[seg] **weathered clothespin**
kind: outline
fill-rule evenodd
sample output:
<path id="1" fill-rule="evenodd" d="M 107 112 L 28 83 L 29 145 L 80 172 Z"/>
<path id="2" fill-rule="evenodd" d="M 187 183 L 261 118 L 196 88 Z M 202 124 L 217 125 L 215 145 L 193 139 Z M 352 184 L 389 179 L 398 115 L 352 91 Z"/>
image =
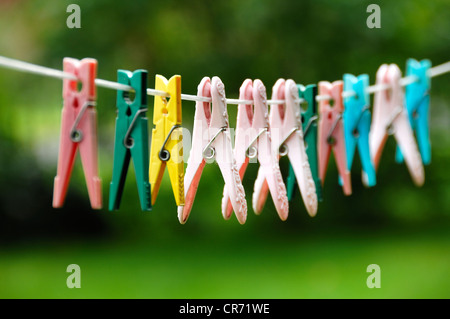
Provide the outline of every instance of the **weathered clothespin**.
<path id="1" fill-rule="evenodd" d="M 275 84 L 272 91 L 272 100 L 285 100 L 285 104 L 272 105 L 269 116 L 269 123 L 272 140 L 272 146 L 273 152 L 279 156 L 287 156 L 293 168 L 300 191 L 307 211 L 310 216 L 315 216 L 317 212 L 317 198 L 315 186 L 312 176 L 311 170 L 306 153 L 301 121 L 300 102 L 297 86 L 293 80 L 289 80 L 279 79 Z M 262 209 L 267 197 L 268 187 L 265 176 L 260 170 L 256 179 L 254 189 L 253 202 L 257 203 L 255 212 L 259 213 Z M 288 215 L 278 212 L 281 219 L 283 220 L 287 219 Z"/>
<path id="2" fill-rule="evenodd" d="M 313 179 L 315 184 L 317 196 L 319 201 L 322 201 L 322 187 L 318 172 L 317 136 L 317 126 L 318 118 L 316 98 L 317 94 L 317 86 L 314 84 L 305 86 L 297 84 L 299 94 L 299 98 L 301 99 L 300 105 L 306 106 L 306 109 L 301 106 L 302 126 L 304 137 L 306 152 L 310 166 Z M 289 174 L 287 178 L 287 195 L 290 202 L 292 200 L 296 183 L 295 173 L 291 164 L 289 164 Z"/>
<path id="3" fill-rule="evenodd" d="M 131 157 L 132 158 L 136 175 L 136 179 L 141 207 L 143 211 L 151 211 L 151 190 L 148 178 L 149 145 L 148 144 L 148 121 L 146 116 L 147 108 L 147 71 L 143 70 L 138 70 L 132 73 L 130 71 L 118 70 L 118 82 L 122 84 L 131 86 L 134 90 L 135 94 L 135 98 L 132 102 L 129 97 L 129 92 L 121 90 L 117 91 L 117 115 L 116 122 L 112 181 L 110 182 L 109 210 L 119 209 L 121 198 Z"/>
<path id="4" fill-rule="evenodd" d="M 352 191 L 351 184 L 350 173 L 347 168 L 347 163 L 344 133 L 342 118 L 342 114 L 344 110 L 342 99 L 343 81 L 336 81 L 332 83 L 322 80 L 319 84 L 319 95 L 330 95 L 330 99 L 319 101 L 319 108 L 318 141 L 319 175 L 323 186 L 331 150 L 333 150 L 334 156 L 345 195 L 351 195 Z"/>
<path id="5" fill-rule="evenodd" d="M 79 148 L 91 205 L 92 209 L 100 209 L 102 205 L 101 182 L 98 171 L 98 159 L 97 124 L 95 105 L 96 97 L 96 89 L 95 82 L 97 67 L 97 61 L 94 59 L 84 59 L 80 61 L 72 58 L 65 58 L 63 62 L 63 68 L 65 73 L 73 74 L 83 86 L 79 92 L 77 88 L 77 80 L 63 79 L 63 91 L 64 105 L 62 111 L 62 115 L 57 174 L 54 181 L 53 203 L 53 207 L 58 208 L 62 207 L 65 199 L 77 151 Z"/>
<path id="6" fill-rule="evenodd" d="M 417 147 L 404 103 L 403 91 L 400 85 L 401 72 L 398 66 L 394 64 L 384 64 L 377 70 L 376 85 L 387 85 L 389 89 L 376 92 L 374 98 L 373 118 L 369 138 L 369 142 L 372 159 L 377 170 L 385 143 L 389 135 L 394 135 L 400 149 L 404 157 L 406 164 L 414 182 L 418 186 L 423 185 L 425 177 L 424 170 L 420 154 Z"/>
<path id="7" fill-rule="evenodd" d="M 213 77 L 211 81 L 209 77 L 204 77 L 198 87 L 198 96 L 212 98 L 212 109 L 209 102 L 203 102 L 197 101 L 195 113 L 192 141 L 192 146 L 186 170 L 185 181 L 185 206 L 183 211 L 179 211 L 179 219 L 180 223 L 184 224 L 189 216 L 195 197 L 203 169 L 207 161 L 215 159 L 219 167 L 223 177 L 233 209 L 240 224 L 244 224 L 247 217 L 247 206 L 244 191 L 233 154 L 229 126 L 225 90 L 223 83 L 218 77 Z"/>
<path id="8" fill-rule="evenodd" d="M 247 166 L 251 159 L 256 159 L 260 163 L 259 174 L 264 175 L 276 209 L 280 216 L 287 216 L 289 209 L 285 186 L 282 177 L 278 163 L 278 157 L 276 153 L 272 151 L 271 138 L 269 127 L 267 99 L 265 86 L 259 79 L 252 82 L 249 78 L 241 85 L 239 99 L 244 100 L 253 100 L 254 104 L 254 108 L 249 104 L 239 104 L 238 109 L 235 139 L 234 157 L 236 161 L 241 180 L 243 179 Z M 225 186 L 222 204 L 222 208 L 225 218 L 231 217 L 232 207 L 228 193 L 228 188 Z M 253 206 L 255 211 L 260 211 L 258 199 L 254 198 Z"/>

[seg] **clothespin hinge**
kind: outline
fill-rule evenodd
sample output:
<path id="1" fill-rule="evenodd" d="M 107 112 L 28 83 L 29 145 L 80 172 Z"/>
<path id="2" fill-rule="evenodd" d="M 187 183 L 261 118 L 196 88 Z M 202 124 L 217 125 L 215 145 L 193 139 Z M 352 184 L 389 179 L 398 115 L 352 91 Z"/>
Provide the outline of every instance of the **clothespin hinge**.
<path id="1" fill-rule="evenodd" d="M 175 125 L 173 125 L 166 138 L 165 139 L 160 151 L 158 155 L 161 161 L 168 161 L 170 158 L 170 153 L 169 151 L 165 149 L 165 145 L 166 145 L 172 133 L 176 128 L 180 128 L 182 126 L 177 124 Z"/>
<path id="2" fill-rule="evenodd" d="M 82 107 L 75 120 L 72 128 L 70 132 L 70 138 L 72 141 L 77 143 L 82 141 L 83 136 L 82 131 L 77 129 L 77 127 L 80 121 L 86 110 L 89 106 L 94 106 L 97 104 L 93 101 L 87 101 Z"/>
<path id="3" fill-rule="evenodd" d="M 218 136 L 221 133 L 227 129 L 226 125 L 225 127 L 221 127 L 218 131 L 208 143 L 205 147 L 202 152 L 204 159 L 209 160 L 213 159 L 215 156 L 215 152 L 214 148 L 211 147 L 211 145 Z M 209 154 L 207 153 L 209 150 Z"/>
<path id="4" fill-rule="evenodd" d="M 263 128 L 253 140 L 250 144 L 246 151 L 246 155 L 247 157 L 252 159 L 256 157 L 257 153 L 257 149 L 253 145 L 258 139 L 261 135 L 263 133 L 268 131 L 268 130 L 267 126 L 266 128 Z M 249 151 L 252 150 L 252 152 Z"/>
<path id="5" fill-rule="evenodd" d="M 133 138 L 130 138 L 131 132 L 137 119 L 140 114 L 146 112 L 147 110 L 147 108 L 144 108 L 140 109 L 136 112 L 134 117 L 124 137 L 124 142 L 123 140 L 124 146 L 128 149 L 129 149 L 134 145 L 134 141 Z"/>

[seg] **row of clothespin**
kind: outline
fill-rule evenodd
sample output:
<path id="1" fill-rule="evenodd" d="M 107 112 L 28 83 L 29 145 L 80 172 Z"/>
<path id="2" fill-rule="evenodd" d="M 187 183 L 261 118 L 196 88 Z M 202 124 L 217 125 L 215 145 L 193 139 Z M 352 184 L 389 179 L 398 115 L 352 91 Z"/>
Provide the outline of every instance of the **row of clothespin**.
<path id="1" fill-rule="evenodd" d="M 225 183 L 223 192 L 222 211 L 224 219 L 229 219 L 234 211 L 239 223 L 245 223 L 247 216 L 247 205 L 242 180 L 249 163 L 256 162 L 260 164 L 254 187 L 252 206 L 255 213 L 261 212 L 270 193 L 279 217 L 284 221 L 288 216 L 290 202 L 297 184 L 308 214 L 313 216 L 317 213 L 318 201 L 322 201 L 322 189 L 331 152 L 333 151 L 344 195 L 350 195 L 352 191 L 350 172 L 357 147 L 363 168 L 362 181 L 368 187 L 376 185 L 376 172 L 387 137 L 392 134 L 397 142 L 396 161 L 405 161 L 414 182 L 418 187 L 424 183 L 424 164 L 430 164 L 431 154 L 428 119 L 430 78 L 427 72 L 431 65 L 429 60 L 418 61 L 411 59 L 407 61 L 407 75 L 416 77 L 414 81 L 406 86 L 405 92 L 400 84 L 401 72 L 396 64 L 382 65 L 377 72 L 376 85 L 384 89 L 375 92 L 372 114 L 370 108 L 369 78 L 366 73 L 357 77 L 345 73 L 343 80 L 332 82 L 321 81 L 318 85 L 299 86 L 292 80 L 279 79 L 272 88 L 272 100 L 284 102 L 271 105 L 269 113 L 266 88 L 260 80 L 245 80 L 240 89 L 240 100 L 253 102 L 239 104 L 233 149 L 229 123 L 224 83 L 217 77 L 204 77 L 198 87 L 191 149 L 186 169 L 183 158 L 181 91 L 181 77 L 177 75 L 167 80 L 161 75 L 156 75 L 155 90 L 166 92 L 170 99 L 163 96 L 155 96 L 150 153 L 147 113 L 147 70 L 118 71 L 118 83 L 133 89 L 136 96 L 131 100 L 127 90 L 117 90 L 117 109 L 112 178 L 109 195 L 109 210 L 119 209 L 129 163 L 133 159 L 141 207 L 145 211 L 150 210 L 157 197 L 164 172 L 167 165 L 180 221 L 185 224 L 191 211 L 204 166 L 213 161 L 217 162 Z M 62 115 L 58 168 L 54 184 L 53 208 L 62 207 L 67 190 L 77 150 L 79 148 L 92 208 L 99 210 L 102 206 L 101 181 L 98 170 L 96 102 L 96 75 L 97 61 L 93 59 L 79 60 L 64 58 L 64 72 L 72 74 L 78 80 L 64 79 L 63 90 L 64 105 Z M 279 166 L 280 157 L 287 155 L 290 165 L 285 185 Z M 84 84 L 78 92 L 77 80 Z"/>

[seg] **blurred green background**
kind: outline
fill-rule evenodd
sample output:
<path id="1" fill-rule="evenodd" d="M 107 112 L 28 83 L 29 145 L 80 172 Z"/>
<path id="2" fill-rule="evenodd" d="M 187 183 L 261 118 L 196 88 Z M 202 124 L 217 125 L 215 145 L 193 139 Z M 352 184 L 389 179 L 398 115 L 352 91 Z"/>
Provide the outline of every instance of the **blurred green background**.
<path id="1" fill-rule="evenodd" d="M 62 81 L 0 68 L 0 298 L 450 298 L 450 238 L 450 107 L 450 73 L 433 79 L 431 94 L 431 120 L 432 164 L 426 167 L 426 183 L 421 189 L 414 186 L 405 166 L 394 163 L 395 143 L 392 138 L 387 143 L 377 176 L 377 186 L 371 189 L 362 187 L 358 155 L 352 169 L 353 196 L 345 197 L 338 183 L 334 160 L 330 160 L 324 190 L 324 199 L 315 218 L 308 217 L 298 192 L 290 206 L 288 221 L 280 221 L 270 199 L 260 217 L 251 210 L 251 197 L 258 166 L 250 165 L 243 181 L 249 207 L 246 225 L 239 225 L 235 217 L 228 221 L 223 220 L 220 210 L 223 184 L 217 165 L 206 165 L 190 218 L 184 226 L 178 223 L 175 204 L 167 172 L 152 213 L 140 210 L 133 168 L 130 166 L 120 211 L 91 211 L 80 160 L 76 162 L 64 209 L 51 208 L 54 175 L 56 171 L 62 94 Z M 167 1 L 88 1 L 0 0 L 0 55 L 59 69 L 64 57 L 98 59 L 98 78 L 116 80 L 117 69 L 147 69 L 150 75 L 149 86 L 154 88 L 154 75 L 181 75 L 183 93 L 194 94 L 203 76 L 218 76 L 224 81 L 228 98 L 237 98 L 239 87 L 246 78 L 262 79 L 270 95 L 272 85 L 281 77 L 305 84 L 341 79 L 344 73 L 368 73 L 373 84 L 376 71 L 382 63 L 397 63 L 403 71 L 407 58 L 430 59 L 435 66 L 450 60 L 450 2 L 446 0 L 421 0 L 375 1 L 381 8 L 381 29 L 369 29 L 366 25 L 368 1 L 307 0 L 273 1 L 269 0 Z M 115 115 L 115 91 L 98 88 L 99 157 L 105 204 L 111 180 Z M 75 2 L 81 6 L 81 29 L 68 29 L 66 6 Z M 66 266 L 74 263 L 81 267 L 81 289 L 68 289 Z M 368 289 L 366 266 L 374 263 L 381 267 L 381 289 Z M 183 126 L 191 130 L 194 111 L 194 102 L 183 102 Z M 228 108 L 231 126 L 235 126 L 236 106 Z M 280 164 L 286 178 L 287 163 L 284 157 Z"/>

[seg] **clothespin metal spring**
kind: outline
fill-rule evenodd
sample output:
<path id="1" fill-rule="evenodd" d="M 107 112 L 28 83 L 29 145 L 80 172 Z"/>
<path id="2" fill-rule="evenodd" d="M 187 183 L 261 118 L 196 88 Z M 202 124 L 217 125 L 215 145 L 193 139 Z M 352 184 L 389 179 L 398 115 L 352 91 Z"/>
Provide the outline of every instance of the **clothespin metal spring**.
<path id="1" fill-rule="evenodd" d="M 70 132 L 70 138 L 73 142 L 77 143 L 82 141 L 83 137 L 82 131 L 77 129 L 77 127 L 80 121 L 86 110 L 89 106 L 95 107 L 96 105 L 97 104 L 93 101 L 87 101 L 83 106 L 79 113 L 78 113 L 77 117 L 74 122 L 73 126 Z"/>
<path id="2" fill-rule="evenodd" d="M 368 105 L 364 106 L 360 113 L 355 125 L 353 129 L 352 128 L 352 133 L 355 138 L 359 137 L 359 133 L 357 128 L 361 120 L 364 113 L 370 109 L 370 107 L 371 106 Z"/>
<path id="3" fill-rule="evenodd" d="M 165 149 L 165 145 L 166 145 L 172 133 L 176 128 L 180 128 L 182 126 L 177 124 L 177 125 L 172 126 L 172 127 L 168 134 L 166 138 L 158 155 L 161 161 L 168 161 L 170 158 L 170 153 L 169 151 Z"/>
<path id="4" fill-rule="evenodd" d="M 394 113 L 386 126 L 386 130 L 388 134 L 389 135 L 393 135 L 395 132 L 392 125 L 395 120 L 401 113 L 403 109 L 403 107 L 401 106 L 397 106 Z"/>
<path id="5" fill-rule="evenodd" d="M 221 133 L 227 129 L 227 128 L 225 125 L 223 128 L 222 126 L 219 130 L 208 143 L 205 147 L 202 152 L 204 159 L 209 160 L 213 159 L 215 156 L 215 150 L 211 145 L 218 136 Z M 209 150 L 209 154 L 207 153 Z"/>
<path id="6" fill-rule="evenodd" d="M 319 117 L 318 115 L 315 115 L 311 117 L 308 122 L 305 128 L 304 133 L 304 138 L 306 137 L 308 133 L 310 128 L 313 123 L 318 121 Z"/>
<path id="7" fill-rule="evenodd" d="M 293 134 L 300 129 L 298 128 L 300 127 L 295 127 L 291 129 L 291 130 L 288 134 L 283 140 L 280 145 L 279 150 L 280 157 L 281 156 L 286 156 L 288 153 L 288 149 L 287 145 L 284 144 L 290 137 Z"/>
<path id="8" fill-rule="evenodd" d="M 246 156 L 251 159 L 255 158 L 257 155 L 257 149 L 253 145 L 258 139 L 261 135 L 263 133 L 268 131 L 268 128 L 263 128 L 253 140 L 250 144 L 246 151 Z"/>
<path id="9" fill-rule="evenodd" d="M 136 112 L 134 117 L 124 137 L 124 142 L 123 140 L 124 146 L 128 149 L 129 149 L 134 145 L 134 141 L 133 138 L 130 138 L 131 132 L 139 115 L 145 112 L 149 109 L 145 108 L 141 108 L 143 109 L 140 109 Z"/>
<path id="10" fill-rule="evenodd" d="M 330 131 L 327 136 L 327 143 L 331 145 L 334 145 L 336 142 L 332 135 L 334 131 L 335 130 L 339 120 L 342 118 L 342 114 L 339 114 L 336 118 L 330 130 Z"/>

